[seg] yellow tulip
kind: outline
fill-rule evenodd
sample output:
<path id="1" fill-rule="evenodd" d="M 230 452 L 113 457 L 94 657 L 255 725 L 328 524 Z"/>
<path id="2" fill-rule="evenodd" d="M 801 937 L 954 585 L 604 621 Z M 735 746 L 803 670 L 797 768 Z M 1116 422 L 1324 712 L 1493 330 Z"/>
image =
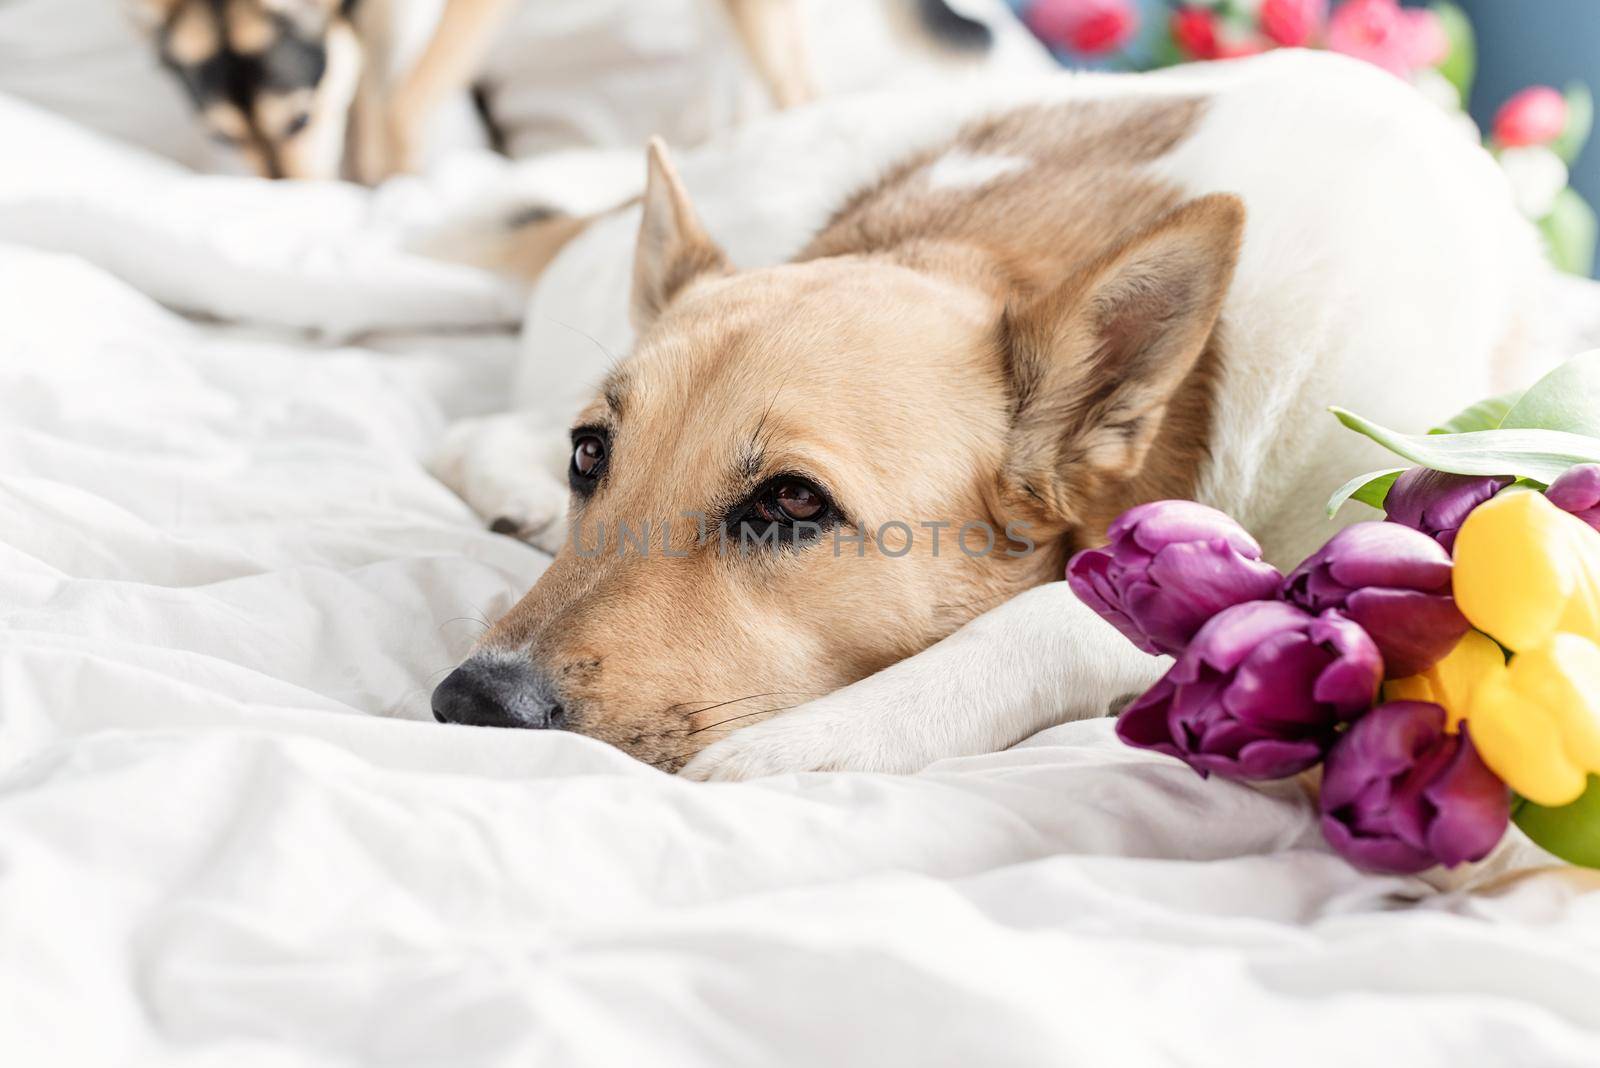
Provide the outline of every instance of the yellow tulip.
<path id="1" fill-rule="evenodd" d="M 1600 644 L 1575 634 L 1557 634 L 1544 644 L 1516 654 L 1507 667 L 1481 675 L 1472 689 L 1466 715 L 1473 741 L 1483 761 L 1516 792 L 1540 805 L 1555 807 L 1575 802 L 1584 792 L 1589 773 L 1600 773 Z"/>
<path id="2" fill-rule="evenodd" d="M 1446 710 L 1452 731 L 1467 718 L 1475 747 L 1487 765 L 1517 792 L 1540 804 L 1554 806 L 1570 803 L 1583 792 L 1589 772 L 1600 773 L 1600 646 L 1579 636 L 1558 634 L 1544 645 L 1514 656 L 1509 666 L 1498 644 L 1476 630 L 1463 637 L 1452 652 L 1423 674 L 1389 682 L 1384 688 L 1384 699 L 1434 702 Z"/>
<path id="3" fill-rule="evenodd" d="M 1448 713 L 1448 726 L 1453 732 L 1467 713 L 1471 697 L 1483 680 L 1506 672 L 1506 658 L 1500 647 L 1491 639 L 1478 631 L 1469 631 L 1448 655 L 1421 674 L 1391 681 L 1384 688 L 1385 701 L 1408 700 L 1430 702 L 1440 705 Z"/>
<path id="4" fill-rule="evenodd" d="M 1422 675 L 1388 684 L 1387 698 L 1429 700 L 1444 706 L 1454 727 L 1465 717 L 1481 759 L 1518 793 L 1541 806 L 1569 805 L 1584 793 L 1590 773 L 1600 773 L 1600 534 L 1536 492 L 1507 492 L 1477 507 L 1462 526 L 1455 541 L 1453 586 L 1457 607 L 1480 632 L 1467 635 L 1450 655 Z M 1507 665 L 1498 647 L 1484 633 L 1515 652 Z"/>
<path id="5" fill-rule="evenodd" d="M 1472 624 L 1515 652 L 1545 646 L 1557 633 L 1567 633 L 1600 643 L 1600 535 L 1583 521 L 1551 504 L 1541 493 L 1509 491 L 1475 508 L 1461 527 L 1454 548 L 1454 592 L 1457 605 Z"/>

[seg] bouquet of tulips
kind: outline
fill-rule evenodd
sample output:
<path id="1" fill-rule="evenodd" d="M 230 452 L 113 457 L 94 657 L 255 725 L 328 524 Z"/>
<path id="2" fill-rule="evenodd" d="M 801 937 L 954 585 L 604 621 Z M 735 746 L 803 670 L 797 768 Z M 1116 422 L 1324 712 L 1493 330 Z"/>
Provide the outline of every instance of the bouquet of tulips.
<path id="1" fill-rule="evenodd" d="M 1160 68 L 1180 63 L 1240 58 L 1282 47 L 1322 48 L 1364 60 L 1406 81 L 1459 120 L 1468 135 L 1482 140 L 1504 169 L 1520 210 L 1540 228 L 1553 262 L 1562 270 L 1585 276 L 1593 270 L 1598 225 L 1593 210 L 1569 184 L 1569 170 L 1592 132 L 1593 102 L 1588 88 L 1576 82 L 1563 92 L 1548 86 L 1530 86 L 1502 104 L 1486 137 L 1463 112 L 1476 75 L 1477 46 L 1470 18 L 1457 6 L 1445 0 L 1422 7 L 1403 7 L 1399 0 L 1162 0 L 1011 0 L 1033 32 L 1066 63 L 1116 61 L 1136 69 Z M 1141 25 L 1141 16 L 1154 9 L 1166 12 L 1154 25 Z"/>
<path id="2" fill-rule="evenodd" d="M 1413 464 L 1353 478 L 1330 502 L 1330 515 L 1352 498 L 1385 511 L 1386 519 L 1347 526 L 1286 576 L 1262 560 L 1259 544 L 1229 516 L 1190 501 L 1160 501 L 1131 508 L 1109 527 L 1110 545 L 1077 553 L 1066 574 L 1075 594 L 1143 650 L 1176 658 L 1166 676 L 1121 711 L 1116 728 L 1124 742 L 1176 756 L 1201 773 L 1253 780 L 1286 778 L 1322 763 L 1321 825 L 1328 844 L 1360 868 L 1405 874 L 1484 858 L 1513 821 L 1544 848 L 1574 863 L 1600 868 L 1600 355 L 1599 351 L 1575 358 L 1521 394 L 1484 401 L 1427 435 L 1402 435 L 1335 408 L 1338 418 Z"/>

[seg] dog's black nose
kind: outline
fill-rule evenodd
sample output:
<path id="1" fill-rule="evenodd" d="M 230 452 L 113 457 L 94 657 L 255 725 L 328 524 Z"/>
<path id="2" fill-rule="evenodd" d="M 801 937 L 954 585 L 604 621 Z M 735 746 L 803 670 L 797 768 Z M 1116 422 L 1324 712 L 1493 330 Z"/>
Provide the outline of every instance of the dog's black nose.
<path id="1" fill-rule="evenodd" d="M 521 657 L 471 658 L 449 674 L 433 692 L 431 703 L 434 715 L 439 722 L 493 727 L 539 729 L 561 727 L 565 717 L 564 710 L 547 678 L 529 661 Z"/>

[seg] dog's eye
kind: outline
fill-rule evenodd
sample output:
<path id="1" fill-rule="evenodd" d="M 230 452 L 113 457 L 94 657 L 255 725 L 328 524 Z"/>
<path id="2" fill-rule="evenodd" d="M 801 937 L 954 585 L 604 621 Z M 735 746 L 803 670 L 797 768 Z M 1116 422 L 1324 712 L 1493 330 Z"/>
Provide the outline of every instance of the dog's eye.
<path id="1" fill-rule="evenodd" d="M 790 480 L 775 484 L 770 492 L 756 503 L 756 512 L 764 519 L 770 522 L 805 522 L 818 520 L 826 509 L 826 501 L 819 491 L 802 482 Z"/>
<path id="2" fill-rule="evenodd" d="M 842 520 L 825 491 L 809 480 L 799 476 L 779 475 L 764 484 L 741 505 L 731 510 L 727 522 L 727 531 L 746 552 L 765 546 L 797 548 L 814 540 L 821 532 Z"/>
<path id="3" fill-rule="evenodd" d="M 576 486 L 592 483 L 598 478 L 603 468 L 607 454 L 606 441 L 597 433 L 583 433 L 575 436 L 570 473 L 570 478 Z"/>

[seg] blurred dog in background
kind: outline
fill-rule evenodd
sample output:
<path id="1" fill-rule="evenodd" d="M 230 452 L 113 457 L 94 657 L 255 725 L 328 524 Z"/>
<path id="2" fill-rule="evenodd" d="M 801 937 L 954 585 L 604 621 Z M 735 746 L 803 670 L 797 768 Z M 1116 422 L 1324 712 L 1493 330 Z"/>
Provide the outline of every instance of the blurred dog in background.
<path id="1" fill-rule="evenodd" d="M 209 135 L 237 151 L 255 172 L 266 178 L 350 178 L 373 184 L 390 174 L 417 169 L 422 135 L 443 103 L 474 87 L 493 44 L 520 6 L 537 0 L 129 0 L 164 65 L 181 81 Z M 803 104 L 815 95 L 799 0 L 693 0 L 722 10 L 737 42 L 777 108 Z M 926 32 L 948 47 L 971 52 L 989 45 L 988 26 L 958 12 L 943 0 L 897 0 Z M 408 55 L 401 38 L 420 19 L 428 24 L 424 43 Z M 494 143 L 494 107 L 479 95 L 479 109 Z"/>
<path id="2" fill-rule="evenodd" d="M 352 114 L 362 104 L 373 106 L 368 48 L 358 18 L 386 0 L 154 0 L 133 0 L 135 14 L 151 38 L 161 63 L 181 81 L 202 123 L 214 140 L 237 149 L 256 172 L 265 177 L 337 177 L 343 169 Z M 376 125 L 376 115 L 360 115 L 355 127 Z"/>

